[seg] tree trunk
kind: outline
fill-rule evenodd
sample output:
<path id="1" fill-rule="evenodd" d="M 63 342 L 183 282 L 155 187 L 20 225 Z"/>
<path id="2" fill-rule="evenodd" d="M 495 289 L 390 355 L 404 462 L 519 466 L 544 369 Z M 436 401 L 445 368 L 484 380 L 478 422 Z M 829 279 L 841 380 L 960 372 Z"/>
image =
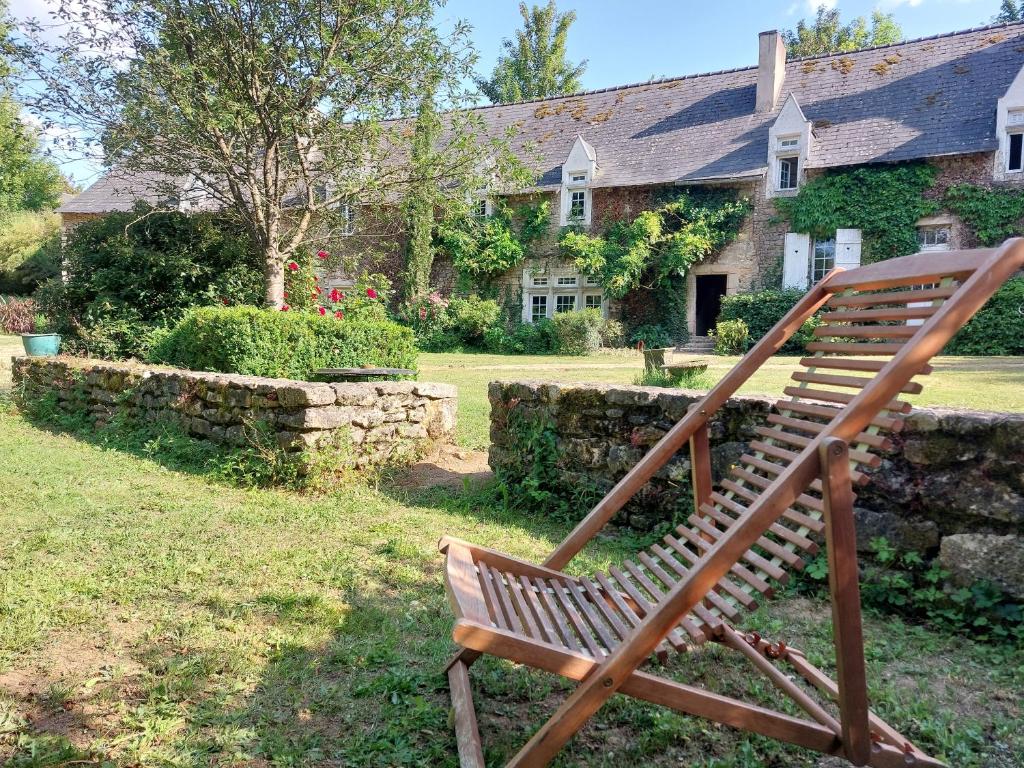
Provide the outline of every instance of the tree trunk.
<path id="1" fill-rule="evenodd" d="M 285 302 L 284 293 L 284 272 L 283 261 L 276 247 L 265 247 L 264 255 L 265 306 L 271 309 L 280 309 Z"/>

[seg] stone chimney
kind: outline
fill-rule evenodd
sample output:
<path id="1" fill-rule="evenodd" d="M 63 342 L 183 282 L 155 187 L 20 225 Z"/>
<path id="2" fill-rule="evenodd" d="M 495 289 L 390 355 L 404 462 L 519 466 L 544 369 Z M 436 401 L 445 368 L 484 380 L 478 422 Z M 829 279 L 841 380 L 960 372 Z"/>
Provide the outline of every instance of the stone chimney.
<path id="1" fill-rule="evenodd" d="M 759 33 L 759 50 L 758 73 L 755 108 L 756 112 L 771 112 L 777 103 L 785 77 L 786 51 L 785 45 L 780 34 L 776 29 Z"/>

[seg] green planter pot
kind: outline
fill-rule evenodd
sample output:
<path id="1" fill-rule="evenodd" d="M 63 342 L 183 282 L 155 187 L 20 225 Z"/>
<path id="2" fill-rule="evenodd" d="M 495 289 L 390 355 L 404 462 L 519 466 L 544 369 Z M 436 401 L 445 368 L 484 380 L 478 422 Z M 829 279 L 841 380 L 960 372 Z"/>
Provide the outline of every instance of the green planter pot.
<path id="1" fill-rule="evenodd" d="M 55 356 L 58 354 L 61 338 L 60 334 L 22 334 L 22 339 L 25 352 L 27 356 Z"/>

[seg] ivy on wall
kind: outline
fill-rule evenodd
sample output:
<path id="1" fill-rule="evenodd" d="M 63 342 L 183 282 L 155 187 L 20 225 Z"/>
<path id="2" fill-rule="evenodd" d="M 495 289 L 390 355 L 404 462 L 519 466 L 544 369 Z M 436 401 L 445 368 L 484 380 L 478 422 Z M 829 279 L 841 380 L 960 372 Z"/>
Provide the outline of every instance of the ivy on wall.
<path id="1" fill-rule="evenodd" d="M 993 189 L 967 184 L 951 186 L 944 198 L 945 207 L 959 217 L 971 229 L 982 244 L 988 246 L 995 245 L 1012 236 L 1020 234 L 1023 230 L 1021 224 L 1024 217 L 1024 193 L 1018 190 L 1000 189 Z"/>
<path id="2" fill-rule="evenodd" d="M 795 197 L 776 199 L 775 205 L 782 218 L 788 220 L 792 231 L 806 233 L 818 238 L 832 238 L 840 228 L 861 229 L 864 247 L 862 259 L 866 263 L 914 253 L 918 250 L 917 221 L 939 209 L 937 202 L 924 198 L 924 192 L 933 186 L 938 170 L 928 163 L 908 163 L 899 165 L 869 166 L 829 172 L 804 184 Z"/>
<path id="3" fill-rule="evenodd" d="M 751 208 L 749 199 L 738 199 L 730 190 L 708 190 L 694 189 L 675 193 L 652 209 L 642 212 L 631 221 L 613 221 L 602 235 L 592 235 L 573 229 L 564 230 L 559 242 L 561 256 L 572 261 L 582 274 L 598 278 L 609 296 L 617 299 L 636 289 L 656 290 L 720 250 L 737 237 L 744 219 Z"/>
<path id="4" fill-rule="evenodd" d="M 524 204 L 513 209 L 499 201 L 492 215 L 481 217 L 465 211 L 440 223 L 435 233 L 435 247 L 449 256 L 461 277 L 486 282 L 522 263 L 527 255 L 530 245 L 544 237 L 549 227 L 549 204 L 546 200 L 535 204 Z"/>

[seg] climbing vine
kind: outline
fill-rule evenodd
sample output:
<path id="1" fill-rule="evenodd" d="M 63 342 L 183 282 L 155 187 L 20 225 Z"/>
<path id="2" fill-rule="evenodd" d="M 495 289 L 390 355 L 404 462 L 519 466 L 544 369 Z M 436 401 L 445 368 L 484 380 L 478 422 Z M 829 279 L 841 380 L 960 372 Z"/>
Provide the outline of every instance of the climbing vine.
<path id="1" fill-rule="evenodd" d="M 573 261 L 581 273 L 598 278 L 609 296 L 618 299 L 637 289 L 654 290 L 687 273 L 689 269 L 719 251 L 736 238 L 745 217 L 751 208 L 749 199 L 737 199 L 733 192 L 722 190 L 686 190 L 675 194 L 629 221 L 616 221 L 610 224 L 602 235 L 595 236 L 573 229 L 563 232 L 559 244 L 562 256 Z"/>
<path id="2" fill-rule="evenodd" d="M 549 206 L 547 200 L 536 204 L 524 204 L 513 209 L 501 202 L 496 203 L 496 208 L 492 215 L 481 217 L 465 211 L 439 223 L 435 235 L 435 247 L 449 256 L 460 275 L 485 282 L 518 265 L 525 259 L 530 245 L 544 237 L 548 230 Z"/>
<path id="3" fill-rule="evenodd" d="M 924 192 L 934 185 L 938 170 L 928 163 L 908 163 L 899 165 L 867 166 L 847 170 L 831 171 L 806 183 L 795 197 L 778 199 L 774 202 L 781 216 L 789 221 L 792 230 L 821 238 L 832 238 L 838 228 L 861 229 L 864 247 L 862 259 L 866 263 L 914 253 L 918 250 L 917 221 L 937 211 L 938 203 L 924 197 Z"/>
<path id="4" fill-rule="evenodd" d="M 956 214 L 967 226 L 973 230 L 980 243 L 987 246 L 996 245 L 1007 238 L 1021 233 L 1024 216 L 1024 195 L 1020 190 L 991 189 L 968 184 L 961 184 L 950 187 L 945 196 L 944 202 L 947 209 Z"/>

